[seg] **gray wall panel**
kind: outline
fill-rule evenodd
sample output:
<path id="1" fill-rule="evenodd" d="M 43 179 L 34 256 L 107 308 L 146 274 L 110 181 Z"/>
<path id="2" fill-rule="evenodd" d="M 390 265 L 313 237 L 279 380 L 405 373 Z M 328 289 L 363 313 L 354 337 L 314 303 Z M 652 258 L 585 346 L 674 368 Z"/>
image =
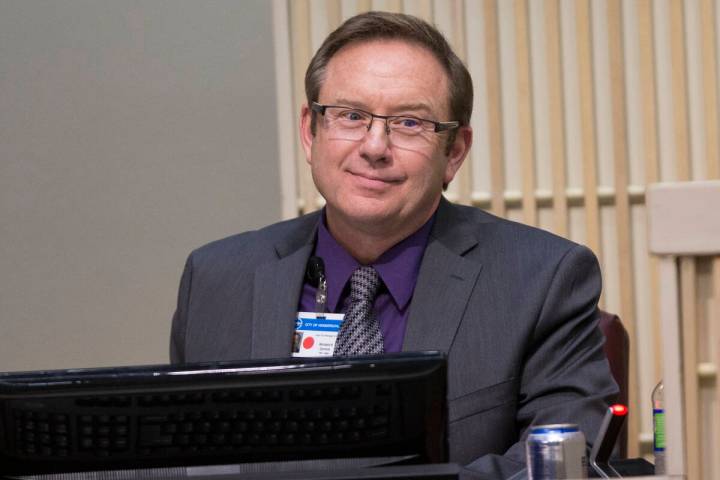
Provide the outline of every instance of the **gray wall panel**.
<path id="1" fill-rule="evenodd" d="M 181 269 L 188 251 L 211 240 L 280 219 L 271 3 L 262 0 L 164 1 L 0 0 L 0 370 L 52 368 L 166 362 L 169 328 Z"/>

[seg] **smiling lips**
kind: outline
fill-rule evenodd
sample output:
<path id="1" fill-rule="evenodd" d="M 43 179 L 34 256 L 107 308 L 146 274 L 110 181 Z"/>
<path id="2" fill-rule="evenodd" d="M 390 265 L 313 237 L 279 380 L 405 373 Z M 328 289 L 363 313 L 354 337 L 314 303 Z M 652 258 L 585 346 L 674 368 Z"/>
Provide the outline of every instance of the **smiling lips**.
<path id="1" fill-rule="evenodd" d="M 375 175 L 371 175 L 350 171 L 348 172 L 358 183 L 367 188 L 387 188 L 388 186 L 400 183 L 400 179 L 391 177 L 387 178 L 380 177 Z"/>

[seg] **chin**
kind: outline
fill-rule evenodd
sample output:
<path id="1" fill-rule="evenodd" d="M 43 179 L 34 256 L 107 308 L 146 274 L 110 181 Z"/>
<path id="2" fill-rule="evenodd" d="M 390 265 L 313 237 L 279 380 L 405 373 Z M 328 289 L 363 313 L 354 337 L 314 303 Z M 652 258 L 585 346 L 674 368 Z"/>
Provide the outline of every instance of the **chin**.
<path id="1" fill-rule="evenodd" d="M 355 200 L 347 204 L 342 208 L 337 209 L 340 214 L 349 222 L 354 222 L 363 224 L 376 223 L 383 223 L 388 220 L 398 216 L 400 212 L 394 210 L 388 206 L 387 202 L 377 201 L 378 202 L 363 200 Z"/>

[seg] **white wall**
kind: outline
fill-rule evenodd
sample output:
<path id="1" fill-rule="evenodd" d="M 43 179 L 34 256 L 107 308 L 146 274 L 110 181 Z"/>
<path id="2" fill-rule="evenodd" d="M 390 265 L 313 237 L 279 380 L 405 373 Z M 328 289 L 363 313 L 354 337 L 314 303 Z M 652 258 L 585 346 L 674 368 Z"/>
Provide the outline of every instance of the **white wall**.
<path id="1" fill-rule="evenodd" d="M 271 2 L 218 0 L 211 1 L 171 0 L 101 2 L 90 0 L 0 0 L 0 371 L 167 362 L 169 331 L 180 273 L 189 250 L 214 239 L 280 219 Z"/>

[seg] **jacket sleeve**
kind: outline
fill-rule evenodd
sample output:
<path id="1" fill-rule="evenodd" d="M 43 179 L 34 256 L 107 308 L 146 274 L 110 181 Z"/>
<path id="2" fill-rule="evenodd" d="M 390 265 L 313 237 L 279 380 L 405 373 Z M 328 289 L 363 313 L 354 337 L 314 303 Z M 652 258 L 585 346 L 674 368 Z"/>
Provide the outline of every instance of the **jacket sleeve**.
<path id="1" fill-rule="evenodd" d="M 181 279 L 178 292 L 177 307 L 172 319 L 171 333 L 170 338 L 170 363 L 176 364 L 185 362 L 185 343 L 187 324 L 188 309 L 190 298 L 190 294 L 192 279 L 192 255 L 187 259 Z"/>
<path id="2" fill-rule="evenodd" d="M 585 436 L 589 448 L 596 435 L 608 405 L 615 401 L 619 389 L 612 377 L 603 348 L 604 337 L 598 326 L 598 313 L 597 304 L 601 289 L 600 271 L 596 258 L 589 249 L 578 245 L 570 249 L 559 262 L 546 294 L 545 300 L 524 354 L 516 419 L 519 441 L 510 447 L 504 455 L 486 455 L 467 465 L 466 478 L 510 478 L 520 475 L 525 468 L 525 442 L 531 425 L 576 423 Z"/>

